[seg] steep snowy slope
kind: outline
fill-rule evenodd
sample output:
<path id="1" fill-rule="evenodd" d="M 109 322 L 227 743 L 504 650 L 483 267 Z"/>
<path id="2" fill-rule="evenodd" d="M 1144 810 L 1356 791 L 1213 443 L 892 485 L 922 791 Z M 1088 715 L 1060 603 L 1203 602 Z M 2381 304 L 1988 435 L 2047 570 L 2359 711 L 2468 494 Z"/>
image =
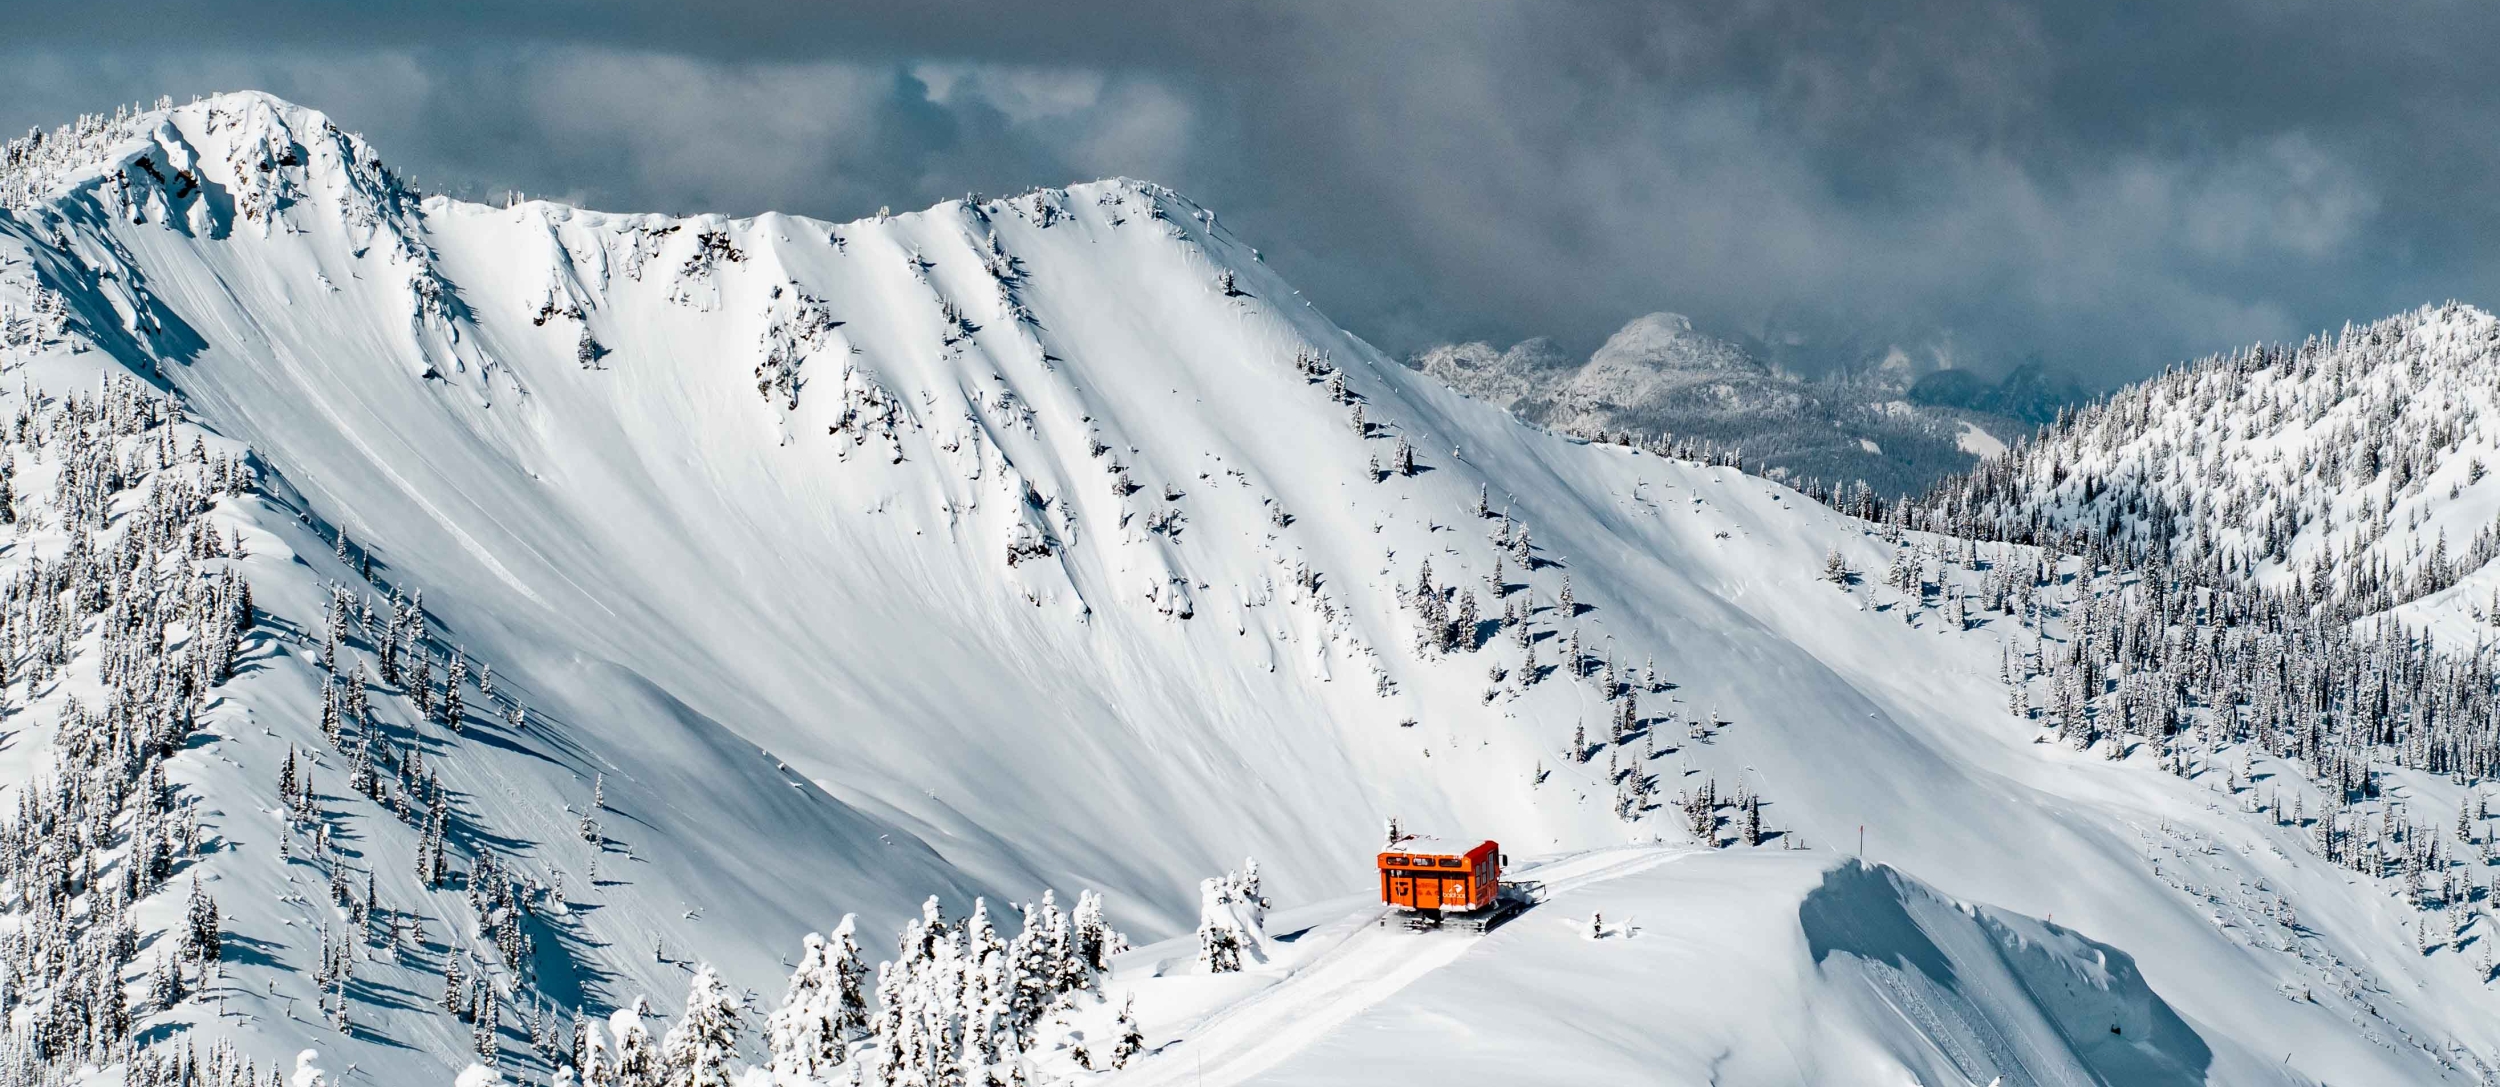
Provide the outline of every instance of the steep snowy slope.
<path id="1" fill-rule="evenodd" d="M 470 1027 L 436 1011 L 446 959 L 494 979 L 505 1068 L 544 1077 L 516 1008 L 604 1013 L 644 994 L 673 1014 L 697 959 L 769 998 L 806 933 L 855 910 L 874 955 L 932 892 L 956 904 L 1103 888 L 1115 922 L 1145 939 L 1188 930 L 1198 880 L 1255 853 L 1278 902 L 1320 901 L 1363 890 L 1384 816 L 1538 855 L 1639 842 L 1728 842 L 1755 798 L 1773 843 L 1854 847 L 1951 895 L 2042 918 L 2135 955 L 2148 985 L 2204 1047 L 2214 1082 L 2246 1082 L 2280 1065 L 2336 1081 L 2459 1081 L 2500 1051 L 2487 995 L 2459 952 L 2419 953 L 2404 904 L 2306 852 L 2304 831 L 2251 815 L 2227 743 L 2187 752 L 2165 736 L 2114 729 L 2086 756 L 2006 710 L 2006 652 L 2070 634 L 2017 622 L 2013 596 L 2062 617 L 2073 571 L 2027 551 L 1882 532 L 1758 478 L 1539 432 L 1396 365 L 1320 317 L 1205 210 L 1155 186 L 1117 180 L 855 222 L 606 215 L 537 202 L 499 209 L 416 195 L 319 114 L 247 93 L 99 124 L 36 155 L 0 189 L 8 359 L 52 412 L 117 367 L 153 378 L 265 468 L 258 495 L 222 506 L 264 621 L 201 745 L 170 760 L 223 842 L 191 865 L 224 906 L 232 953 L 211 1001 L 140 1013 L 152 1036 L 235 1037 L 263 1059 L 310 1044 L 380 1084 L 442 1082 L 477 1044 Z M 418 750 L 445 814 L 342 788 L 365 750 Z M 369 740 L 324 735 L 323 656 L 376 673 Z M 428 926 L 385 955 L 321 885 L 336 871 Z M 1882 988 L 1772 947 L 1757 1016 L 1797 1007 L 1807 972 L 1838 993 Z M 1753 899 L 1801 912 L 1822 860 L 1727 869 Z M 1630 911 L 1687 909 L 1680 863 L 1619 887 Z M 26 775 L 66 691 L 13 694 Z M 289 746 L 320 755 L 310 799 L 277 801 Z M 350 1034 L 317 1026 L 315 979 L 344 978 Z M 1605 1044 L 1636 1060 L 1648 1011 L 1620 1004 Z M 2048 1011 L 2009 1004 L 1978 1018 L 2032 1030 Z M 1829 559 L 1863 572 L 1917 567 L 1917 578 L 1828 580 Z M 149 926 L 180 916 L 179 888 L 140 903 Z M 1909 1069 L 1916 1037 L 1867 1050 Z M 322 945 L 355 930 L 343 976 Z M 1508 962 L 1554 952 L 1523 934 Z M 1525 971 L 1523 1003 L 1555 976 Z"/>

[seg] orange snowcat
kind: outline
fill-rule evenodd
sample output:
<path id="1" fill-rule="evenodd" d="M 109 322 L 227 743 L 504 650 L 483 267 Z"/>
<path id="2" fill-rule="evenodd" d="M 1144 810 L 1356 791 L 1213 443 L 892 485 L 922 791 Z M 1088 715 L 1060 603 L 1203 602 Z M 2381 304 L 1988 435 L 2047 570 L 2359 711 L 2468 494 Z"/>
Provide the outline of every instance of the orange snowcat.
<path id="1" fill-rule="evenodd" d="M 1462 850 L 1456 844 L 1425 836 L 1407 836 L 1377 856 L 1381 899 L 1391 909 L 1383 913 L 1383 926 L 1400 919 L 1410 928 L 1425 929 L 1447 926 L 1473 932 L 1485 932 L 1529 904 L 1526 896 L 1503 884 L 1500 873 L 1505 859 L 1495 841 L 1487 840 Z"/>

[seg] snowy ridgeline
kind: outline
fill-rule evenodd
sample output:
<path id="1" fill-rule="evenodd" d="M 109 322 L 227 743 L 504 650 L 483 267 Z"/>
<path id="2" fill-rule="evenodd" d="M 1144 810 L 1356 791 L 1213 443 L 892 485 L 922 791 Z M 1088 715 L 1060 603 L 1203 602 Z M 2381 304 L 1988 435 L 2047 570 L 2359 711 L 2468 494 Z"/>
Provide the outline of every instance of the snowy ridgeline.
<path id="1" fill-rule="evenodd" d="M 1898 347 L 1811 381 L 1774 365 L 1743 345 L 1700 332 L 1681 314 L 1651 313 L 1628 322 L 1585 360 L 1566 359 L 1541 337 L 1500 350 L 1484 342 L 1440 345 L 1408 359 L 1407 365 L 1472 397 L 1505 408 L 1527 421 L 1565 433 L 1606 440 L 1625 435 L 1698 459 L 1742 459 L 1759 474 L 1812 489 L 1811 480 L 1850 481 L 1884 495 L 1915 493 L 1973 467 L 1981 457 L 2033 428 L 2014 416 L 1921 403 L 1913 398 L 1914 366 Z"/>
<path id="2" fill-rule="evenodd" d="M 1552 436 L 1450 394 L 1326 323 L 1207 211 L 1157 187 L 1119 180 L 854 222 L 607 215 L 542 203 L 488 208 L 418 195 L 320 115 L 253 94 L 85 123 L 9 153 L 0 191 L 0 419 L 9 423 L 5 725 L 7 1068 L 30 1084 L 124 1055 L 148 1082 L 269 1080 L 309 1047 L 339 1083 L 442 1084 L 475 1060 L 510 1080 L 696 1081 L 753 1068 L 880 1082 L 1182 1080 L 1180 1070 L 1302 1082 L 1380 1073 L 1349 1047 L 1368 1021 L 1483 1040 L 1562 1068 L 1539 1038 L 1581 1036 L 1596 1079 L 1670 1055 L 1705 1076 L 1710 1056 L 1658 1040 L 1638 970 L 1763 978 L 1705 1016 L 1724 1045 L 1827 1055 L 1753 1080 L 2127 1077 L 2101 1055 L 2034 1043 L 2117 1004 L 2174 1008 L 2187 1040 L 2146 1018 L 2113 1022 L 2182 1068 L 2239 1083 L 2282 1065 L 2332 1082 L 2466 1080 L 2500 1059 L 2487 956 L 2486 673 L 2445 652 L 2299 612 L 2227 547 L 2152 564 L 2128 537 L 1973 527 L 1854 498 L 1861 521 L 1729 468 Z M 1480 941 L 1370 929 L 1371 831 L 1387 815 L 1539 857 L 1547 903 Z M 1928 960 L 1897 938 L 1816 945 L 1818 924 L 1906 908 L 1940 947 L 1985 914 L 1999 933 Z M 1050 887 L 1103 889 L 1068 920 L 940 922 L 923 903 L 1023 903 Z M 1863 827 L 1895 890 L 1814 896 Z M 1577 950 L 1716 946 L 1723 916 L 1752 919 L 1718 961 L 1605 954 L 1558 974 Z M 2143 971 L 2063 966 L 2080 996 L 2051 998 L 2022 948 L 2071 964 L 2132 953 Z M 1583 1005 L 1561 979 L 1621 968 Z M 1166 942 L 1118 955 L 1114 927 Z M 1200 879 L 1249 851 L 1268 868 Z M 1770 1038 L 1744 1022 L 1830 1025 Z M 1453 1010 L 1446 991 L 1506 994 Z"/>
<path id="3" fill-rule="evenodd" d="M 2340 621 L 2378 614 L 2475 582 L 2443 608 L 2487 626 L 2497 585 L 2473 578 L 2500 555 L 2500 484 L 2486 479 L 2500 462 L 2500 433 L 2491 421 L 2500 401 L 2500 318 L 2451 302 L 2290 345 L 2257 348 L 2181 366 L 2086 408 L 1962 480 L 1950 481 L 1913 505 L 1914 523 L 1958 535 L 2034 540 L 2089 537 L 2133 564 L 2158 554 L 2164 562 L 2196 571 L 2214 570 L 2285 594 L 2289 606 Z"/>

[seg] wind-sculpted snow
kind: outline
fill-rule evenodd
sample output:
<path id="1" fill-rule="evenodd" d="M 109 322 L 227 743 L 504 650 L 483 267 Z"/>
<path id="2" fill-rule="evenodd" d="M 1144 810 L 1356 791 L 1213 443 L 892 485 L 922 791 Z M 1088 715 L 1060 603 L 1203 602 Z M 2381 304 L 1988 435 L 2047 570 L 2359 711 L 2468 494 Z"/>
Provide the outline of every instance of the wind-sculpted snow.
<path id="1" fill-rule="evenodd" d="M 1365 929 L 1313 928 L 1286 945 L 1309 958 L 1250 1000 L 1162 1049 L 1121 1084 L 1349 1084 L 1482 1077 L 1504 1082 L 1997 1083 L 2006 1085 L 2191 1084 L 2226 1081 L 2203 1038 L 2146 985 L 2124 953 L 2038 919 L 1953 900 L 1889 868 L 1807 854 L 1682 854 L 1650 849 L 1570 859 L 1531 876 L 1604 860 L 1600 879 L 1565 879 L 1545 906 L 1482 939 Z M 1291 1003 L 1360 1003 L 1342 1014 L 1310 1017 L 1325 1028 L 1294 1046 L 1277 1046 L 1312 1021 L 1260 1012 Z M 1362 982 L 1402 981 L 1402 997 L 1361 1002 Z M 1187 979 L 1114 976 L 1145 994 Z M 1286 1048 L 1286 1059 L 1263 1064 L 1261 1049 Z M 1249 1025 L 1266 1032 L 1227 1047 Z"/>
<path id="2" fill-rule="evenodd" d="M 1957 1074 L 1976 1083 L 2004 1075 L 2035 1083 L 2199 1084 L 2205 1082 L 2212 1053 L 2195 1031 L 2147 986 L 2127 953 L 2035 919 L 1951 902 L 1891 871 L 1852 864 L 1831 870 L 1797 910 L 1812 957 L 1826 975 L 1854 972 L 1877 1007 L 1889 1006 L 1922 1031 L 1952 1067 L 1931 1069 L 1933 1078 Z"/>
<path id="3" fill-rule="evenodd" d="M 510 1076 L 538 1081 L 582 1060 L 570 1023 L 673 1053 L 766 1060 L 765 1018 L 804 945 L 852 912 L 865 956 L 910 931 L 890 1004 L 914 1017 L 843 1037 L 859 1060 L 1104 1076 L 1134 1027 L 1178 1021 L 1150 998 L 1116 1021 L 1115 983 L 1064 975 L 1045 1012 L 999 1010 L 977 925 L 915 923 L 931 893 L 956 917 L 1009 917 L 1006 903 L 1099 888 L 1111 924 L 1146 941 L 1191 931 L 1201 880 L 1256 854 L 1271 900 L 1304 903 L 1365 889 L 1384 817 L 1533 856 L 1644 842 L 1827 854 L 1847 842 L 1955 897 L 2045 918 L 2137 957 L 2142 981 L 2206 1042 L 2214 1081 L 2243 1082 L 2280 1064 L 2339 1081 L 2461 1081 L 2500 1049 L 2468 951 L 2421 951 L 2383 887 L 2309 854 L 2306 829 L 2239 810 L 2292 792 L 2284 763 L 2226 770 L 2233 749 L 2102 724 L 2061 745 L 2007 705 L 2010 651 L 2064 650 L 2084 605 L 2073 557 L 1935 538 L 1849 518 L 1738 471 L 1553 436 L 1450 393 L 1329 324 L 1210 212 L 1158 186 L 1114 180 L 850 222 L 602 214 L 538 201 L 493 208 L 414 194 L 318 114 L 253 94 L 131 116 L 44 165 L 0 218 L 0 363 L 21 379 L 6 411 L 53 412 L 108 374 L 141 376 L 254 471 L 254 498 L 220 507 L 261 621 L 200 742 L 166 760 L 221 842 L 191 867 L 223 907 L 224 974 L 164 1005 L 133 1001 L 142 1040 L 230 1041 L 263 1066 L 317 1047 L 328 1069 L 390 1085 L 440 1082 L 484 1051 Z M 10 789 L 23 790 L 63 704 L 12 686 Z M 1684 894 L 1672 864 L 1621 886 L 1633 912 Z M 1805 982 L 1775 973 L 1730 1008 L 1779 1016 Z M 182 906 L 162 890 L 131 908 L 144 941 L 169 931 Z M 1589 1007 L 1610 1037 L 1640 1037 L 1646 1013 L 1620 999 Z M 2418 774 L 2388 781 L 2453 812 L 2462 791 Z M 59 501 L 21 490 L 26 522 L 58 524 Z M 1799 940 L 1794 907 L 1744 938 Z M 644 996 L 681 1042 L 630 1010 Z"/>

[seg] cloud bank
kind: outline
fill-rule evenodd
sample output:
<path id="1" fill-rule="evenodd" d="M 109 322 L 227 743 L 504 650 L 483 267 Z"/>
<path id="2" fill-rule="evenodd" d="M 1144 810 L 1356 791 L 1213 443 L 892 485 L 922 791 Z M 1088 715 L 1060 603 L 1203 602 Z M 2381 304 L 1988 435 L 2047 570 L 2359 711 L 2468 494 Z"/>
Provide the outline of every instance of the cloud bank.
<path id="1" fill-rule="evenodd" d="M 253 85 L 325 109 L 431 188 L 483 197 L 513 189 L 610 209 L 859 216 L 944 198 L 1119 174 L 1162 180 L 1217 208 L 1334 317 L 1394 352 L 1450 338 L 1549 335 L 1582 352 L 1635 313 L 1674 308 L 1723 331 L 1750 332 L 1781 311 L 1932 337 L 1983 368 L 2035 352 L 2104 382 L 2136 377 L 2170 360 L 2449 298 L 2500 304 L 2500 84 L 2483 73 L 2500 15 L 2492 5 L 1849 3 L 1294 5 L 931 5 L 408 2 L 365 6 L 244 0 L 207 11 L 173 3 L 27 6 L 0 52 L 0 123 L 20 130 L 119 102 Z"/>

